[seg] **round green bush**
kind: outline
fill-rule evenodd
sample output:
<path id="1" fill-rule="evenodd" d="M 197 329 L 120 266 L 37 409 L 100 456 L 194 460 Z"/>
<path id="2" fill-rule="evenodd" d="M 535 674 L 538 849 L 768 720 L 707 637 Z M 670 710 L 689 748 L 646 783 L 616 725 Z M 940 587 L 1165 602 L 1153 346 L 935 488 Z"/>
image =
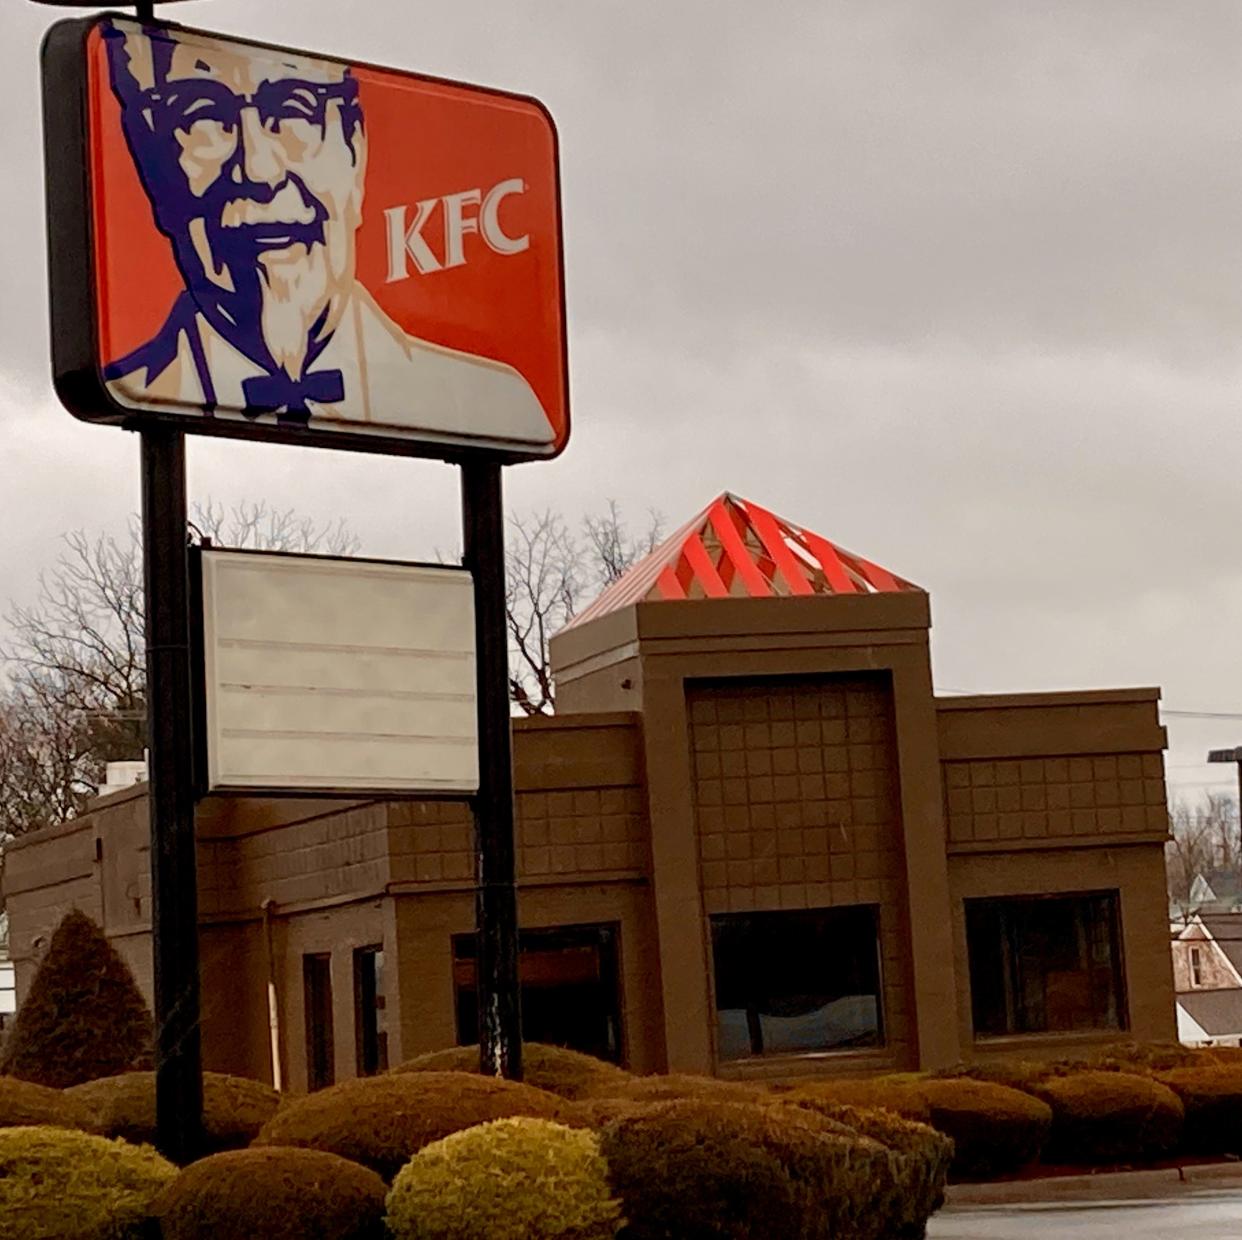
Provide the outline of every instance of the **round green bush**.
<path id="1" fill-rule="evenodd" d="M 389 1229 L 396 1240 L 600 1240 L 612 1240 L 621 1225 L 621 1207 L 609 1189 L 606 1164 L 594 1133 L 544 1120 L 518 1117 L 493 1121 L 454 1134 L 423 1148 L 396 1176 L 387 1203 Z"/>
<path id="2" fill-rule="evenodd" d="M 631 1079 L 630 1074 L 615 1065 L 576 1051 L 544 1044 L 527 1042 L 522 1047 L 523 1082 L 571 1101 L 577 1101 L 608 1090 Z M 424 1054 L 393 1068 L 391 1072 L 448 1071 L 479 1073 L 479 1049 L 476 1045 L 448 1049 Z"/>
<path id="3" fill-rule="evenodd" d="M 919 1238 L 924 1235 L 927 1221 L 943 1203 L 945 1186 L 954 1151 L 953 1140 L 925 1124 L 906 1119 L 888 1109 L 870 1109 L 832 1103 L 812 1094 L 792 1097 L 785 1104 L 807 1107 L 822 1116 L 884 1146 L 892 1154 L 897 1191 L 894 1215 L 890 1231 L 893 1236 Z"/>
<path id="4" fill-rule="evenodd" d="M 462 1073 L 411 1072 L 350 1080 L 287 1103 L 264 1125 L 255 1143 L 264 1146 L 292 1146 L 325 1150 L 368 1166 L 389 1182 L 418 1150 L 453 1133 L 490 1120 L 519 1116 L 575 1123 L 572 1105 L 549 1093 L 524 1084 Z"/>
<path id="5" fill-rule="evenodd" d="M 91 1110 L 80 1101 L 59 1090 L 11 1077 L 0 1076 L 0 1128 L 28 1126 L 50 1126 L 88 1131 L 97 1131 Z"/>
<path id="6" fill-rule="evenodd" d="M 606 1125 L 599 1135 L 611 1182 L 627 1220 L 625 1240 L 663 1240 L 667 1237 L 741 1239 L 778 1234 L 810 1240 L 875 1240 L 889 1234 L 898 1209 L 894 1160 L 883 1146 L 803 1109 L 785 1105 L 686 1099 L 649 1105 Z"/>
<path id="7" fill-rule="evenodd" d="M 338 1156 L 314 1150 L 274 1147 L 218 1153 L 188 1166 L 164 1189 L 151 1207 L 163 1240 L 266 1240 L 384 1240 L 385 1183 L 374 1172 Z"/>
<path id="8" fill-rule="evenodd" d="M 204 1154 L 247 1147 L 279 1107 L 282 1097 L 268 1085 L 244 1078 L 208 1072 L 203 1075 L 203 1118 L 205 1142 Z M 153 1072 L 136 1072 L 94 1080 L 65 1091 L 66 1097 L 87 1108 L 94 1126 L 107 1136 L 118 1137 L 136 1143 L 154 1143 L 156 1135 L 155 1077 Z"/>
<path id="9" fill-rule="evenodd" d="M 1224 1155 L 1242 1154 L 1242 1067 L 1221 1064 L 1175 1069 L 1157 1074 L 1156 1080 L 1174 1092 L 1183 1104 L 1185 1116 L 1183 1143 L 1184 1149 L 1197 1154 Z"/>
<path id="10" fill-rule="evenodd" d="M 81 1132 L 51 1127 L 0 1128 L 0 1232 L 6 1240 L 139 1240 L 148 1233 L 152 1205 L 159 1192 L 176 1176 L 176 1169 L 153 1150 Z"/>
<path id="11" fill-rule="evenodd" d="M 955 1150 L 952 1172 L 956 1178 L 985 1179 L 1015 1171 L 1039 1157 L 1051 1127 L 1053 1113 L 1047 1104 L 1027 1094 L 996 1083 L 964 1079 L 923 1079 L 916 1086 L 928 1105 L 930 1125 L 954 1140 Z"/>
<path id="12" fill-rule="evenodd" d="M 1032 1087 L 1032 1092 L 1051 1107 L 1053 1116 L 1051 1130 L 1043 1152 L 1043 1161 L 1053 1163 L 1115 1163 L 1158 1159 L 1170 1153 L 1180 1141 L 1185 1116 L 1184 1108 L 1176 1093 L 1149 1077 L 1116 1071 L 1086 1071 L 1067 1076 L 1049 1078 Z"/>

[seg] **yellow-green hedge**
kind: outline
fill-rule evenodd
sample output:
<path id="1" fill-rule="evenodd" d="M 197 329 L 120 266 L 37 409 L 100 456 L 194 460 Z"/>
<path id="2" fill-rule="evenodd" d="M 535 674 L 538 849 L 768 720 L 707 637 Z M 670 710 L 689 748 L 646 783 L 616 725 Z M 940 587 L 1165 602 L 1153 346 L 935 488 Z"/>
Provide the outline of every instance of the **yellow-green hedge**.
<path id="1" fill-rule="evenodd" d="M 396 1176 L 387 1200 L 387 1223 L 395 1240 L 561 1240 L 613 1240 L 622 1222 L 621 1207 L 609 1188 L 606 1165 L 595 1134 L 545 1120 L 516 1117 L 497 1120 L 459 1132 L 422 1148 Z"/>
<path id="2" fill-rule="evenodd" d="M 1045 1162 L 1102 1164 L 1153 1160 L 1167 1156 L 1180 1142 L 1186 1113 L 1176 1093 L 1149 1077 L 1117 1071 L 1096 1070 L 1048 1078 L 1032 1087 L 1032 1092 L 1052 1108 L 1052 1127 L 1042 1155 Z"/>
<path id="3" fill-rule="evenodd" d="M 1208 1066 L 1179 1068 L 1157 1074 L 1155 1079 L 1179 1096 L 1184 1109 L 1183 1146 L 1190 1152 L 1202 1154 L 1242 1154 L 1242 1067 L 1218 1064 Z"/>
<path id="4" fill-rule="evenodd" d="M 151 1207 L 163 1240 L 327 1240 L 384 1240 L 385 1184 L 374 1172 L 340 1157 L 322 1151 L 275 1147 L 222 1152 L 189 1165 L 164 1189 Z"/>
<path id="5" fill-rule="evenodd" d="M 629 1080 L 631 1075 L 615 1065 L 572 1050 L 544 1044 L 527 1042 L 522 1046 L 523 1082 L 574 1102 L 604 1092 Z M 393 1068 L 392 1072 L 445 1071 L 479 1073 L 479 1048 L 475 1045 L 427 1053 Z"/>
<path id="6" fill-rule="evenodd" d="M 204 1154 L 246 1147 L 280 1106 L 280 1095 L 268 1085 L 244 1078 L 208 1072 L 203 1076 L 203 1120 L 206 1145 Z M 88 1082 L 65 1091 L 65 1097 L 86 1108 L 95 1127 L 104 1134 L 137 1143 L 154 1143 L 156 1135 L 155 1077 L 153 1072 L 134 1072 Z"/>
<path id="7" fill-rule="evenodd" d="M 820 1097 L 804 1094 L 785 1103 L 810 1108 L 823 1117 L 884 1146 L 892 1156 L 896 1188 L 892 1234 L 898 1236 L 923 1237 L 928 1219 L 943 1203 L 945 1186 L 954 1151 L 953 1140 L 928 1125 L 906 1119 L 887 1109 L 870 1109 L 831 1103 Z"/>
<path id="8" fill-rule="evenodd" d="M 463 1073 L 410 1072 L 350 1080 L 288 1102 L 265 1124 L 255 1142 L 261 1146 L 292 1146 L 325 1150 L 368 1166 L 389 1182 L 418 1150 L 451 1134 L 490 1120 L 517 1116 L 574 1122 L 572 1105 L 551 1094 L 528 1085 Z"/>
<path id="9" fill-rule="evenodd" d="M 876 1240 L 889 1235 L 900 1210 L 894 1160 L 886 1148 L 803 1109 L 787 1105 L 684 1099 L 648 1105 L 605 1126 L 599 1135 L 611 1183 L 626 1215 L 625 1240 L 664 1240 L 668 1237 L 707 1237 L 735 1240 L 778 1234 L 808 1240 Z"/>
<path id="10" fill-rule="evenodd" d="M 98 1131 L 90 1109 L 81 1102 L 60 1090 L 11 1077 L 0 1076 L 0 1128 L 27 1126 L 51 1126 L 89 1131 Z"/>
<path id="11" fill-rule="evenodd" d="M 163 1188 L 176 1176 L 176 1169 L 153 1150 L 77 1131 L 42 1126 L 0 1129 L 0 1232 L 6 1240 L 140 1240 L 148 1234 L 152 1203 Z"/>
<path id="12" fill-rule="evenodd" d="M 1053 1121 L 1049 1105 L 1023 1092 L 993 1083 L 966 1079 L 922 1079 L 916 1087 L 929 1105 L 930 1125 L 953 1139 L 956 1148 L 952 1171 L 955 1177 L 984 1179 L 1012 1172 L 1036 1159 L 1044 1145 Z"/>

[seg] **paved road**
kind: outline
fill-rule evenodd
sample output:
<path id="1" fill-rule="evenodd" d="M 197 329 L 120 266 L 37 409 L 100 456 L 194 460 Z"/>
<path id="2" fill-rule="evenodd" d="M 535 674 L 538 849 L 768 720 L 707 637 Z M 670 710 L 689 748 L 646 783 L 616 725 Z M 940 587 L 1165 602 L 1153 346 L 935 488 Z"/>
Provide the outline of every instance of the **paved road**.
<path id="1" fill-rule="evenodd" d="M 1139 1201 L 1101 1201 L 1014 1206 L 947 1207 L 929 1225 L 928 1240 L 1027 1240 L 1031 1237 L 1054 1240 L 1237 1240 L 1242 1236 L 1242 1190 L 1235 1188 L 1224 1190 L 1199 1190 Z"/>

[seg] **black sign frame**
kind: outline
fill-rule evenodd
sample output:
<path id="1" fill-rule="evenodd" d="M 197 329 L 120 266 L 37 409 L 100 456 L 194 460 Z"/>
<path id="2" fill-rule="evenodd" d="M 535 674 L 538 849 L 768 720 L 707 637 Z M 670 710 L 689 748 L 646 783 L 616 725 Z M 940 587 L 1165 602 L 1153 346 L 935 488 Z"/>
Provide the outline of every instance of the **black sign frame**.
<path id="1" fill-rule="evenodd" d="M 439 460 L 459 465 L 470 459 L 496 460 L 503 464 L 553 460 L 563 452 L 572 435 L 559 134 L 554 120 L 542 102 L 533 96 L 257 40 L 162 20 L 143 19 L 148 28 L 236 42 L 248 48 L 331 62 L 510 100 L 536 107 L 547 120 L 553 143 L 558 250 L 557 277 L 561 329 L 560 352 L 565 429 L 561 444 L 552 452 L 533 451 L 527 446 L 502 447 L 498 441 L 456 442 L 451 434 L 403 437 L 354 431 L 285 426 L 263 419 L 252 421 L 131 409 L 116 402 L 104 382 L 99 347 L 99 326 L 89 150 L 90 116 L 86 42 L 97 25 L 110 20 L 134 20 L 127 14 L 111 11 L 58 21 L 46 31 L 41 52 L 45 182 L 53 383 L 62 405 L 79 420 L 137 430 L 148 427 L 250 441 Z"/>

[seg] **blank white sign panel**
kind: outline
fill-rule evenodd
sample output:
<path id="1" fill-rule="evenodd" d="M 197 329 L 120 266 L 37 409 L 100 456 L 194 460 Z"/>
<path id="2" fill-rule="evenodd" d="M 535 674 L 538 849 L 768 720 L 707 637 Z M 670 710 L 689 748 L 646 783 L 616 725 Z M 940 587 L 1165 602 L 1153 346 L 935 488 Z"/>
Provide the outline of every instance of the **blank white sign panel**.
<path id="1" fill-rule="evenodd" d="M 205 549 L 202 555 L 208 783 L 210 791 L 309 790 L 391 793 L 474 793 L 479 785 L 472 578 L 466 570 Z"/>

